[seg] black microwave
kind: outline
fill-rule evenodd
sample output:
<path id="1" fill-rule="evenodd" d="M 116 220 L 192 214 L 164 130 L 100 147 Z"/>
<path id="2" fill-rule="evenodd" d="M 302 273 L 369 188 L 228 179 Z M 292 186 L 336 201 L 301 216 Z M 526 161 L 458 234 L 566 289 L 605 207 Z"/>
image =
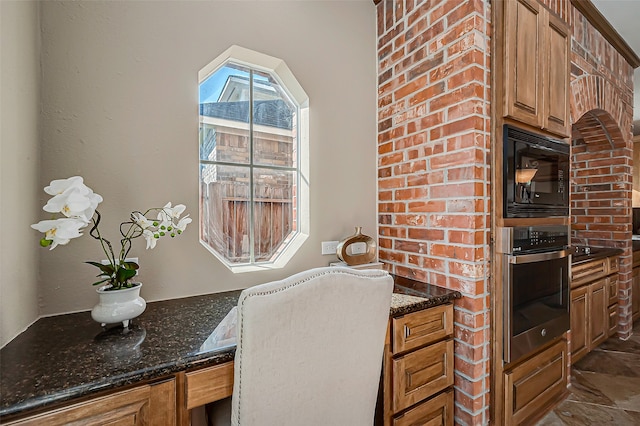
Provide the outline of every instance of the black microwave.
<path id="1" fill-rule="evenodd" d="M 524 130 L 510 125 L 505 125 L 503 136 L 504 147 L 503 167 L 504 218 L 524 218 L 569 216 L 569 179 L 570 147 L 568 143 Z"/>

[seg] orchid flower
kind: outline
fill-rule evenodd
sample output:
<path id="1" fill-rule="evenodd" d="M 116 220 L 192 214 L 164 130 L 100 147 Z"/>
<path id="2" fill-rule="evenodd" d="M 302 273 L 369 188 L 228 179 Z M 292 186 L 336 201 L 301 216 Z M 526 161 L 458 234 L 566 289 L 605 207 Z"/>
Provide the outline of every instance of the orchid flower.
<path id="1" fill-rule="evenodd" d="M 192 222 L 192 219 L 188 216 L 190 215 L 186 215 L 186 216 L 180 219 L 176 225 L 175 223 L 175 229 L 179 232 L 177 233 L 182 233 L 185 229 L 188 224 Z"/>
<path id="2" fill-rule="evenodd" d="M 163 208 L 159 210 L 157 217 L 159 223 L 157 226 L 161 229 L 166 229 L 172 225 L 171 221 L 172 217 L 172 211 L 171 202 L 168 202 Z"/>
<path id="3" fill-rule="evenodd" d="M 72 239 L 82 236 L 81 229 L 92 223 L 89 235 L 99 241 L 102 249 L 107 258 L 107 263 L 90 261 L 86 262 L 100 269 L 100 281 L 93 283 L 97 285 L 107 282 L 113 290 L 132 287 L 131 281 L 139 265 L 135 262 L 127 261 L 127 256 L 132 247 L 132 240 L 142 236 L 146 241 L 146 249 L 153 249 L 159 239 L 166 235 L 174 236 L 183 232 L 192 219 L 187 216 L 180 219 L 186 208 L 182 203 L 172 207 L 171 201 L 162 208 L 151 208 L 143 214 L 138 211 L 131 213 L 130 220 L 120 224 L 121 246 L 119 253 L 115 252 L 110 241 L 103 237 L 99 229 L 102 217 L 96 208 L 104 199 L 83 183 L 83 177 L 74 176 L 67 179 L 53 180 L 44 190 L 52 197 L 43 208 L 46 212 L 54 214 L 55 220 L 44 220 L 30 227 L 46 234 L 39 242 L 44 247 L 48 246 L 52 249 L 59 245 L 65 245 Z M 157 221 L 148 219 L 145 214 L 154 211 L 158 212 Z"/>
<path id="4" fill-rule="evenodd" d="M 145 216 L 138 212 L 134 212 L 133 214 L 132 212 L 132 220 L 139 226 L 143 229 L 146 229 L 154 225 L 153 224 L 153 223 L 146 218 Z"/>
<path id="5" fill-rule="evenodd" d="M 142 234 L 145 239 L 147 244 L 146 249 L 151 249 L 155 248 L 157 241 L 157 239 L 155 235 L 151 230 L 145 229 Z"/>
<path id="6" fill-rule="evenodd" d="M 84 214 L 87 209 L 90 209 L 91 205 L 91 200 L 86 195 L 82 194 L 78 188 L 72 188 L 51 198 L 43 208 L 44 211 L 52 213 L 61 213 L 67 217 L 83 217 L 87 223 L 91 218 L 86 218 Z"/>
<path id="7" fill-rule="evenodd" d="M 58 195 L 63 193 L 69 189 L 74 188 L 87 188 L 83 183 L 83 178 L 79 176 L 75 176 L 65 179 L 55 180 L 51 181 L 49 186 L 45 187 L 44 190 L 47 194 L 52 195 Z"/>
<path id="8" fill-rule="evenodd" d="M 41 241 L 42 246 L 51 245 L 50 250 L 54 249 L 57 245 L 66 245 L 71 239 L 82 236 L 80 229 L 86 226 L 88 224 L 80 219 L 72 218 L 61 218 L 54 220 L 43 220 L 36 224 L 31 225 L 32 228 L 44 233 L 45 233 L 45 237 Z"/>
<path id="9" fill-rule="evenodd" d="M 180 205 L 177 205 L 171 209 L 171 214 L 172 218 L 178 219 L 183 212 L 185 211 L 186 207 L 186 206 L 182 204 L 178 204 Z M 169 207 L 170 205 L 172 203 L 169 203 Z"/>

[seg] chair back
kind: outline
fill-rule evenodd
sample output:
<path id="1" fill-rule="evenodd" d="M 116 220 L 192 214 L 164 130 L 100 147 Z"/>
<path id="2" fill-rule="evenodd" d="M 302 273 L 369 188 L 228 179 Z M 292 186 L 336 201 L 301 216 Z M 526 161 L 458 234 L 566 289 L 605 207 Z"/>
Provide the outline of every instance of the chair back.
<path id="1" fill-rule="evenodd" d="M 327 267 L 309 270 L 282 280 L 256 286 L 242 291 L 238 303 L 238 338 L 234 367 L 234 385 L 232 399 L 232 424 L 243 426 L 372 426 L 380 378 L 385 337 L 393 288 L 393 280 L 387 272 L 380 270 L 358 270 L 336 267 Z"/>

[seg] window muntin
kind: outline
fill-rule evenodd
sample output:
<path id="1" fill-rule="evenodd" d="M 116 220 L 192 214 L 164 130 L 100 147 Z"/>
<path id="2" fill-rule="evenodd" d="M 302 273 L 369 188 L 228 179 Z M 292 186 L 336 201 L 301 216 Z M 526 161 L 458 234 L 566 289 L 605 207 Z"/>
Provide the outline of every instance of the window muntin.
<path id="1" fill-rule="evenodd" d="M 205 68 L 200 74 L 200 237 L 203 244 L 234 272 L 257 269 L 252 267 L 281 267 L 291 258 L 308 234 L 308 202 L 306 179 L 301 178 L 303 170 L 299 168 L 302 142 L 307 141 L 308 127 L 305 120 L 308 102 L 306 96 L 295 80 L 293 91 L 298 97 L 291 94 L 282 82 L 294 78 L 280 60 L 276 71 L 230 57 L 213 67 Z M 242 49 L 244 53 L 251 52 L 256 59 L 272 58 Z M 284 71 L 284 79 L 277 70 Z M 300 103 L 300 94 L 305 95 Z"/>

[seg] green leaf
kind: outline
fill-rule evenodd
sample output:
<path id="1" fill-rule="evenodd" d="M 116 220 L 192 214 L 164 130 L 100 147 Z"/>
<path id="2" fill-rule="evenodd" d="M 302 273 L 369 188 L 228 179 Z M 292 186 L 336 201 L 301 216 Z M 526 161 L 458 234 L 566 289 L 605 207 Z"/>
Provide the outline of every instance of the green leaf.
<path id="1" fill-rule="evenodd" d="M 119 283 L 123 283 L 127 281 L 134 276 L 135 276 L 136 272 L 135 270 L 130 269 L 126 269 L 123 267 L 119 267 L 116 273 L 116 281 Z"/>
<path id="2" fill-rule="evenodd" d="M 115 271 L 112 265 L 110 264 L 104 264 L 97 262 L 90 261 L 86 261 L 85 263 L 98 267 L 103 273 L 109 276 L 113 275 Z"/>
<path id="3" fill-rule="evenodd" d="M 92 284 L 93 286 L 101 284 L 105 282 L 109 281 L 109 278 L 106 278 L 106 279 L 96 282 Z"/>
<path id="4" fill-rule="evenodd" d="M 121 265 L 126 269 L 131 270 L 135 270 L 139 269 L 139 265 L 137 263 L 133 262 L 125 262 Z"/>

